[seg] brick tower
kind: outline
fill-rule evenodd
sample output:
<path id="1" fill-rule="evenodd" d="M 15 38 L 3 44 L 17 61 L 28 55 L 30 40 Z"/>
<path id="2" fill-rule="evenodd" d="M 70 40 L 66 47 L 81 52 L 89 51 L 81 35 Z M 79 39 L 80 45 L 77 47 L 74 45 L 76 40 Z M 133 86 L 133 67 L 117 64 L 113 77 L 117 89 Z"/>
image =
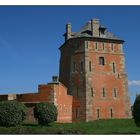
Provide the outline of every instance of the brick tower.
<path id="1" fill-rule="evenodd" d="M 98 19 L 93 19 L 84 25 L 79 32 L 71 32 L 71 25 L 69 22 L 66 26 L 65 41 L 63 45 L 59 48 L 61 52 L 59 78 L 60 82 L 64 84 L 68 89 L 68 94 L 73 96 L 72 107 L 73 121 L 89 121 L 99 119 L 122 118 L 130 118 L 131 116 L 130 106 L 130 102 L 128 94 L 128 88 L 127 75 L 125 71 L 125 65 L 123 49 L 123 45 L 124 41 L 115 36 L 111 33 L 107 31 L 105 27 L 100 24 Z"/>

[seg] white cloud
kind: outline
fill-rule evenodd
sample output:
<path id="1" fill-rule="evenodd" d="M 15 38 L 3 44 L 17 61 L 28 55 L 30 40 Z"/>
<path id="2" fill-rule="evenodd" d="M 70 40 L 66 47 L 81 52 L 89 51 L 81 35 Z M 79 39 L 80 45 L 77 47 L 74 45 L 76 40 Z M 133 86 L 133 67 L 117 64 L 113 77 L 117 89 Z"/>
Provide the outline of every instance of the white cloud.
<path id="1" fill-rule="evenodd" d="M 131 86 L 140 86 L 140 80 L 131 80 L 133 81 L 128 81 L 128 85 Z"/>

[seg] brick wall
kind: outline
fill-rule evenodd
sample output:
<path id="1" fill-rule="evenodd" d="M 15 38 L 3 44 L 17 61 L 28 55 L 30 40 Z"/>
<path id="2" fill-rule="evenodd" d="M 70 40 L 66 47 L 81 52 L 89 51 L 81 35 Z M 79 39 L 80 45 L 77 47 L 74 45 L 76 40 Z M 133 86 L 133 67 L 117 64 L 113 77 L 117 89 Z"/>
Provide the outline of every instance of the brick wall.
<path id="1" fill-rule="evenodd" d="M 67 95 L 67 89 L 63 84 L 59 83 L 60 84 L 55 84 L 54 87 L 54 102 L 57 107 L 58 113 L 57 121 L 60 122 L 64 123 L 65 122 L 72 122 L 72 97 L 71 95 Z"/>
<path id="2" fill-rule="evenodd" d="M 72 97 L 69 95 L 67 95 L 67 88 L 63 85 L 60 83 L 50 83 L 46 85 L 39 85 L 38 89 L 38 93 L 33 93 L 17 95 L 17 100 L 24 103 L 28 107 L 27 112 L 27 120 L 29 121 L 33 121 L 35 120 L 33 116 L 33 109 L 35 104 L 41 102 L 47 102 L 54 103 L 56 106 L 58 111 L 58 115 L 57 122 L 71 122 L 72 120 Z"/>
<path id="3" fill-rule="evenodd" d="M 78 38 L 76 39 L 71 39 L 65 42 L 63 46 L 60 49 L 61 53 L 60 64 L 60 81 L 68 87 L 68 94 L 73 95 L 72 106 L 72 121 L 89 121 L 99 119 L 120 118 L 131 118 L 130 102 L 128 94 L 127 79 L 125 68 L 125 61 L 123 52 L 122 47 L 122 43 L 115 41 L 84 38 Z M 104 65 L 99 65 L 99 57 L 104 57 Z M 105 97 L 102 97 L 102 93 L 103 87 L 105 90 Z M 84 69 L 81 71 L 81 61 Z M 89 70 L 89 63 L 91 63 L 91 70 Z M 116 97 L 114 97 L 114 88 L 116 92 Z M 97 47 L 96 45 L 97 42 Z"/>
<path id="4" fill-rule="evenodd" d="M 125 99 L 128 97 L 128 91 L 126 91 L 127 87 L 127 83 L 126 82 L 124 86 L 124 82 L 126 81 L 126 77 L 122 76 L 127 73 L 125 73 L 124 59 L 124 55 L 121 49 L 122 45 L 117 43 L 113 43 L 113 51 L 111 48 L 111 43 L 104 43 L 104 51 L 103 48 L 103 42 L 98 42 L 98 50 L 95 50 L 95 42 L 91 41 L 88 41 L 88 50 L 87 50 L 89 62 L 91 60 L 93 69 L 91 73 L 89 73 L 88 78 L 89 82 L 88 83 L 89 87 L 92 87 L 94 90 L 94 97 L 90 97 L 93 98 L 93 119 L 97 119 L 97 109 L 99 109 L 100 113 L 100 118 L 106 118 L 106 119 L 110 118 L 110 109 L 112 109 L 112 118 L 126 118 L 130 117 L 126 112 L 126 103 L 127 105 L 127 111 L 130 112 L 130 103 L 129 106 Z M 105 58 L 105 65 L 99 65 L 99 57 L 102 56 Z M 102 97 L 102 89 L 105 88 L 105 97 Z M 115 72 L 113 72 L 112 66 L 112 62 L 114 62 L 115 66 Z M 114 97 L 113 93 L 114 87 L 116 90 L 116 97 Z"/>
<path id="5" fill-rule="evenodd" d="M 41 102 L 53 102 L 53 90 L 51 85 L 39 85 L 38 89 L 38 93 L 31 93 L 25 94 L 21 94 L 17 96 L 18 101 L 28 103 L 33 103 L 36 102 L 34 103 L 38 102 L 36 103 Z"/>

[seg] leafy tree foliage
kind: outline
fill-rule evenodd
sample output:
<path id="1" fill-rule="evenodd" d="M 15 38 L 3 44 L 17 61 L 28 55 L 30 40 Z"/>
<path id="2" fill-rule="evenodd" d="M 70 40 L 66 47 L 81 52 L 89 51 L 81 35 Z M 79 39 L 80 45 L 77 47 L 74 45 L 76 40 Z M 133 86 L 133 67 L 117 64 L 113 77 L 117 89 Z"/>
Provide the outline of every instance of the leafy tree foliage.
<path id="1" fill-rule="evenodd" d="M 57 117 L 57 109 L 55 105 L 50 103 L 40 103 L 36 104 L 36 105 L 34 109 L 34 115 L 36 119 L 37 119 L 39 124 L 42 125 L 47 125 L 51 122 L 56 121 Z"/>
<path id="2" fill-rule="evenodd" d="M 135 100 L 133 107 L 133 115 L 135 122 L 137 126 L 140 126 L 140 95 L 138 95 Z"/>
<path id="3" fill-rule="evenodd" d="M 25 105 L 19 102 L 11 101 L 4 101 L 0 102 L 0 126 L 4 126 L 8 127 L 11 126 L 15 126 L 21 123 L 23 123 L 21 122 L 25 119 L 26 113 L 26 109 Z"/>

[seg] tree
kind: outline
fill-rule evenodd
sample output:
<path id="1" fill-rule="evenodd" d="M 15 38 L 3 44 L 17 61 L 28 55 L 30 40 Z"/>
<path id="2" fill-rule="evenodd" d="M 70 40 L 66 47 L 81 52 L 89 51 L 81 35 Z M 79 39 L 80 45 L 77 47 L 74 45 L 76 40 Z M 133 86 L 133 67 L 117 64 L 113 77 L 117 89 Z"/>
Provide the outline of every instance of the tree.
<path id="1" fill-rule="evenodd" d="M 34 117 L 39 121 L 37 122 L 41 125 L 47 125 L 51 122 L 56 121 L 57 117 L 57 109 L 55 105 L 51 103 L 40 103 L 36 104 L 36 105 L 34 109 Z"/>
<path id="2" fill-rule="evenodd" d="M 140 95 L 138 95 L 135 100 L 133 107 L 133 115 L 135 122 L 137 126 L 140 126 Z"/>
<path id="3" fill-rule="evenodd" d="M 22 123 L 25 118 L 26 114 L 26 108 L 24 104 L 14 101 L 3 101 L 1 102 L 0 103 L 0 126 L 4 126 L 8 127 L 11 126 L 15 126 Z"/>

